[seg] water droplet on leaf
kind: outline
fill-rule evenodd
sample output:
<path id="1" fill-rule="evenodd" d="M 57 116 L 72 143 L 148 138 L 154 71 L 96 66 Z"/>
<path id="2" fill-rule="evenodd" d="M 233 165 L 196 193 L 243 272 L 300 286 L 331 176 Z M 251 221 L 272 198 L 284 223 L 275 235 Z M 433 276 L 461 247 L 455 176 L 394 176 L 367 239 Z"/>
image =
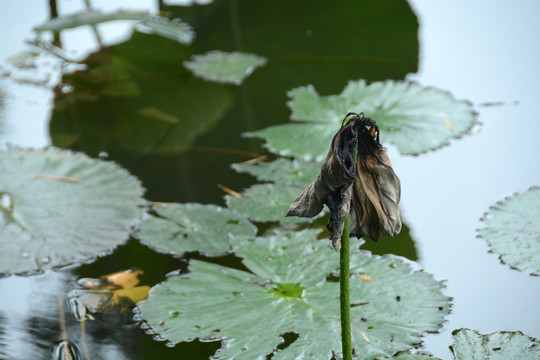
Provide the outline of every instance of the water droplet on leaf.
<path id="1" fill-rule="evenodd" d="M 6 192 L 0 192 L 0 210 L 4 211 L 8 213 L 12 213 L 13 211 L 13 200 L 11 194 L 10 194 Z"/>

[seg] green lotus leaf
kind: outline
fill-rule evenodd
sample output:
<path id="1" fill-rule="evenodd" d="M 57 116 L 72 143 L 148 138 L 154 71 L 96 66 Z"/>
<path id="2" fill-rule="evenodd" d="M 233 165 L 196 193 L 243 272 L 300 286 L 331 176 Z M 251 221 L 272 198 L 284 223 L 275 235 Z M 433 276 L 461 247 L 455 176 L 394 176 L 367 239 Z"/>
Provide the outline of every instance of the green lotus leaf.
<path id="1" fill-rule="evenodd" d="M 224 254 L 230 251 L 229 235 L 242 235 L 251 236 L 256 234 L 256 227 L 248 221 L 245 217 L 230 210 L 213 205 L 191 204 L 168 204 L 168 205 L 153 206 L 157 216 L 150 215 L 141 223 L 139 235 L 141 242 L 158 251 L 175 254 L 180 254 L 191 251 L 199 251 L 209 256 L 215 256 Z"/>
<path id="2" fill-rule="evenodd" d="M 128 239 L 131 227 L 138 222 L 142 213 L 142 206 L 146 202 L 141 198 L 144 191 L 138 180 L 113 163 L 89 158 L 83 154 L 51 148 L 43 150 L 22 149 L 10 147 L 7 151 L 0 151 L 0 243 L 2 250 L 0 254 L 0 273 L 28 273 L 80 262 L 111 251 L 115 247 Z"/>
<path id="3" fill-rule="evenodd" d="M 104 12 L 97 10 L 86 10 L 88 11 L 79 12 L 51 19 L 45 23 L 34 28 L 35 32 L 52 31 L 57 32 L 66 29 L 87 25 L 95 25 L 101 23 L 118 20 L 136 20 L 141 21 L 152 17 L 147 12 L 123 10 L 120 10 L 112 12 Z"/>
<path id="4" fill-rule="evenodd" d="M 532 275 L 540 275 L 540 187 L 535 186 L 522 193 L 517 193 L 492 206 L 481 220 L 486 223 L 486 227 L 479 230 L 480 236 L 487 240 L 492 252 L 499 254 L 501 261 L 520 271 L 528 269 L 533 269 Z"/>
<path id="5" fill-rule="evenodd" d="M 231 239 L 235 252 L 243 258 L 243 262 L 251 273 L 191 259 L 189 273 L 179 276 L 173 276 L 153 288 L 148 299 L 138 305 L 138 316 L 145 321 L 152 331 L 173 344 L 198 338 L 202 340 L 223 339 L 222 347 L 214 356 L 218 359 L 264 359 L 271 353 L 274 359 L 328 359 L 341 350 L 339 299 L 339 283 L 331 280 L 333 271 L 339 267 L 339 257 L 326 241 L 316 240 L 318 231 L 304 230 L 292 233 L 283 233 L 268 237 L 235 237 Z M 390 255 L 379 257 L 368 252 L 354 249 L 351 258 L 351 322 L 353 346 L 359 359 L 372 359 L 383 356 L 389 357 L 400 351 L 406 350 L 419 343 L 424 332 L 438 331 L 449 309 L 449 299 L 441 294 L 443 285 L 424 272 L 412 270 L 402 258 Z M 294 333 L 299 336 L 285 349 L 277 350 L 285 333 Z M 366 281 L 364 275 L 369 275 L 371 281 Z"/>
<path id="6" fill-rule="evenodd" d="M 296 217 L 285 217 L 285 216 L 290 205 L 302 191 L 301 187 L 278 184 L 256 184 L 245 190 L 242 194 L 242 198 L 235 197 L 228 195 L 225 196 L 225 200 L 228 207 L 246 216 L 251 220 L 261 222 L 277 221 L 280 222 L 309 222 L 311 219 L 300 218 Z"/>
<path id="7" fill-rule="evenodd" d="M 193 74 L 207 80 L 222 83 L 230 83 L 240 85 L 244 79 L 250 75 L 256 68 L 265 65 L 267 59 L 257 55 L 238 52 L 227 53 L 215 50 L 202 55 L 193 55 L 191 61 L 186 61 L 183 63 L 186 68 L 193 72 Z"/>
<path id="8" fill-rule="evenodd" d="M 454 344 L 451 348 L 456 360 L 507 360 L 511 359 L 528 360 L 536 360 L 540 358 L 540 341 L 525 335 L 520 332 L 497 332 L 487 335 L 482 335 L 475 331 L 467 329 L 460 329 L 453 332 Z"/>
<path id="9" fill-rule="evenodd" d="M 177 18 L 170 20 L 168 18 L 158 17 L 152 17 L 144 20 L 137 24 L 136 29 L 141 32 L 153 34 L 174 40 L 184 45 L 190 45 L 195 37 L 195 33 L 190 25 Z"/>
<path id="10" fill-rule="evenodd" d="M 403 353 L 400 354 L 395 356 L 391 358 L 379 358 L 376 360 L 391 360 L 389 359 L 398 360 L 441 360 L 438 358 L 434 357 L 430 355 L 424 354 Z"/>
<path id="11" fill-rule="evenodd" d="M 281 184 L 294 185 L 305 187 L 311 183 L 318 175 L 321 168 L 321 164 L 317 162 L 307 161 L 296 159 L 279 158 L 271 162 L 260 162 L 253 165 L 233 164 L 232 168 L 241 173 L 248 173 L 255 177 L 260 181 L 267 181 Z"/>
<path id="12" fill-rule="evenodd" d="M 328 151 L 327 147 L 346 114 L 350 112 L 363 112 L 368 116 L 376 120 L 381 132 L 381 140 L 395 145 L 402 154 L 414 155 L 436 149 L 448 144 L 451 138 L 458 138 L 465 134 L 477 123 L 476 114 L 468 102 L 454 99 L 449 93 L 433 88 L 421 86 L 415 83 L 400 81 L 375 82 L 369 85 L 363 80 L 349 82 L 340 95 L 319 96 L 314 87 L 310 85 L 294 89 L 288 93 L 290 100 L 288 104 L 292 111 L 291 119 L 302 123 L 282 125 L 248 133 L 247 136 L 263 138 L 267 141 L 265 146 L 271 151 L 281 155 L 309 159 L 321 160 Z"/>

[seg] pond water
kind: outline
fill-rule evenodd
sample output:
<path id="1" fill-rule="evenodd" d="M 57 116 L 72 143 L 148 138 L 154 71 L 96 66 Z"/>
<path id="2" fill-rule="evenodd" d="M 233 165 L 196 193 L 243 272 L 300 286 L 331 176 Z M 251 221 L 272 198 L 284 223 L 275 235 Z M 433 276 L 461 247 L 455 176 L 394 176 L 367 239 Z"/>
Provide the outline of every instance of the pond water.
<path id="1" fill-rule="evenodd" d="M 517 330 L 540 339 L 540 279 L 502 265 L 483 240 L 476 237 L 482 214 L 497 200 L 540 183 L 540 167 L 535 159 L 540 153 L 538 103 L 540 92 L 540 22 L 540 2 L 487 1 L 442 3 L 425 0 L 405 2 L 382 2 L 378 6 L 355 5 L 364 11 L 344 11 L 351 5 L 337 1 L 334 9 L 322 9 L 310 3 L 255 5 L 239 0 L 189 8 L 171 6 L 166 9 L 192 24 L 199 36 L 189 50 L 169 41 L 136 32 L 129 42 L 131 24 L 121 22 L 98 25 L 103 47 L 124 42 L 102 52 L 93 32 L 87 27 L 63 31 L 62 40 L 68 58 L 80 60 L 91 54 L 87 67 L 71 64 L 64 71 L 81 70 L 62 79 L 71 86 L 52 88 L 62 80 L 60 61 L 50 54 L 24 60 L 38 63 L 37 70 L 7 58 L 31 47 L 23 42 L 33 38 L 31 29 L 48 18 L 46 2 L 20 1 L 3 4 L 0 19 L 5 35 L 0 53 L 3 76 L 0 83 L 3 99 L 0 109 L 0 144 L 38 147 L 56 145 L 117 161 L 142 180 L 148 200 L 224 204 L 221 184 L 240 191 L 255 181 L 230 169 L 231 163 L 247 160 L 263 153 L 260 142 L 242 138 L 240 133 L 288 122 L 285 91 L 312 82 L 322 95 L 340 93 L 348 80 L 364 78 L 370 81 L 403 78 L 450 91 L 456 98 L 472 101 L 482 123 L 468 135 L 439 150 L 414 157 L 401 155 L 390 145 L 389 155 L 402 183 L 401 211 L 415 245 L 373 251 L 398 253 L 418 260 L 419 266 L 439 280 L 446 280 L 445 294 L 453 298 L 453 309 L 440 333 L 426 335 L 423 349 L 443 359 L 450 359 L 451 331 L 464 327 L 487 333 L 503 330 Z M 13 276 L 0 279 L 0 359 L 47 359 L 61 338 L 59 312 L 66 313 L 66 332 L 75 340 L 81 332 L 80 324 L 72 318 L 64 298 L 80 277 L 93 277 L 133 267 L 144 270 L 143 283 L 153 285 L 164 280 L 167 272 L 186 268 L 187 261 L 155 253 L 132 239 L 112 254 L 71 270 L 28 277 Z M 100 321 L 86 322 L 85 335 L 94 358 L 115 359 L 172 358 L 207 359 L 219 347 L 219 343 L 186 342 L 171 349 L 131 323 L 129 314 L 108 313 Z M 241 87 L 214 85 L 194 78 L 181 68 L 182 59 L 213 49 L 240 50 L 268 56 L 269 66 L 254 73 Z M 115 60 L 138 72 L 135 80 L 100 89 L 100 78 L 86 69 L 100 70 L 113 77 L 125 70 Z M 136 108 L 157 108 L 185 121 L 171 131 L 166 123 L 149 123 Z M 125 7 L 157 11 L 158 1 L 92 1 L 95 8 L 110 9 Z M 85 3 L 59 0 L 60 15 L 82 9 Z M 216 260 L 233 265 L 236 260 L 230 257 Z M 377 62 L 379 58 L 398 59 L 393 63 Z M 136 96 L 119 96 L 135 89 Z M 368 62 L 353 57 L 371 56 Z M 287 26 L 276 26 L 277 18 Z M 310 56 L 319 60 L 302 61 Z"/>

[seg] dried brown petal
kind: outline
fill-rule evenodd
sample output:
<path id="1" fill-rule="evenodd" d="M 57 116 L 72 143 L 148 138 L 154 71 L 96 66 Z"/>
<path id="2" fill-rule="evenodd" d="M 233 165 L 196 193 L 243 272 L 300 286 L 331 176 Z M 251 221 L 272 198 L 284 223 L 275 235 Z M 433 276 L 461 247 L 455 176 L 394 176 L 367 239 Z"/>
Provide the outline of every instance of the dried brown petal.
<path id="1" fill-rule="evenodd" d="M 287 216 L 313 217 L 321 211 L 324 205 L 328 206 L 330 213 L 328 228 L 332 233 L 330 238 L 335 249 L 340 250 L 345 221 L 350 213 L 350 236 L 367 237 L 375 240 L 384 235 L 395 235 L 401 231 L 400 211 L 398 205 L 400 198 L 400 181 L 394 172 L 386 151 L 379 142 L 379 131 L 375 121 L 363 115 L 350 113 L 346 116 L 354 115 L 347 124 L 342 126 L 332 140 L 332 144 L 316 180 L 309 185 L 290 206 Z M 358 152 L 355 167 L 351 150 L 356 143 Z"/>
<path id="2" fill-rule="evenodd" d="M 349 212 L 352 187 L 351 188 L 354 178 L 354 164 L 351 150 L 356 143 L 356 135 L 354 129 L 355 123 L 355 119 L 351 119 L 347 124 L 343 125 L 334 137 L 329 151 L 322 165 L 321 170 L 317 177 L 298 197 L 289 208 L 286 216 L 312 217 L 318 214 L 326 203 L 330 211 L 330 218 L 329 229 L 333 231 L 332 240 L 335 248 L 339 251 L 340 245 L 340 240 L 343 230 L 344 223 Z"/>
<path id="3" fill-rule="evenodd" d="M 388 235 L 393 236 L 401 231 L 401 218 L 398 204 L 400 199 L 400 180 L 394 172 L 385 148 L 382 147 L 374 137 L 375 133 L 362 128 L 359 133 L 358 155 L 356 169 L 356 177 L 354 182 L 350 224 L 350 232 L 352 236 L 360 237 L 364 236 L 376 241 L 380 236 Z"/>
<path id="4" fill-rule="evenodd" d="M 341 247 L 341 238 L 343 233 L 346 220 L 349 215 L 351 206 L 351 201 L 353 188 L 352 183 L 342 192 L 339 200 L 339 204 L 336 211 L 331 211 L 329 223 L 327 227 L 333 233 L 330 237 L 333 246 L 336 251 L 340 251 Z"/>

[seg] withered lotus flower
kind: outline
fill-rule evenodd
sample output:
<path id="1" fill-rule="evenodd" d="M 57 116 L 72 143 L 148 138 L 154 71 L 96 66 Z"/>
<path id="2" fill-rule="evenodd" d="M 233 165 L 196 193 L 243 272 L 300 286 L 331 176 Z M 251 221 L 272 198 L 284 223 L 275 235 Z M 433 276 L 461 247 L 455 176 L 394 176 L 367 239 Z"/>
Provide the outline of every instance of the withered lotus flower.
<path id="1" fill-rule="evenodd" d="M 330 219 L 327 227 L 332 233 L 330 238 L 335 249 L 339 251 L 341 247 L 341 238 L 347 216 L 350 214 L 350 236 L 367 237 L 375 240 L 384 235 L 393 236 L 401 231 L 401 219 L 398 205 L 400 198 L 400 182 L 393 170 L 385 148 L 379 143 L 379 130 L 374 120 L 361 114 L 348 113 L 340 129 L 334 137 L 329 151 L 323 163 L 319 175 L 298 197 L 289 208 L 286 216 L 313 217 L 319 213 L 326 204 L 330 211 Z M 356 166 L 353 153 L 354 146 L 357 147 Z M 350 120 L 345 125 L 345 121 L 351 116 Z"/>

